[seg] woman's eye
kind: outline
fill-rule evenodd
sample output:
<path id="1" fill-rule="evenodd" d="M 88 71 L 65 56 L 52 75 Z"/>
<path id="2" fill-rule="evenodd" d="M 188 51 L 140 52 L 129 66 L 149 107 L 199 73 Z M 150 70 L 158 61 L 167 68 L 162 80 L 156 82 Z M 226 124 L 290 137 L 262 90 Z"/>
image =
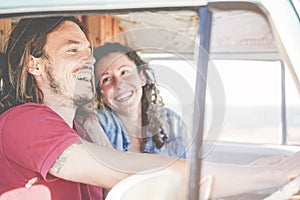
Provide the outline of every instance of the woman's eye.
<path id="1" fill-rule="evenodd" d="M 106 77 L 102 79 L 102 83 L 104 84 L 110 81 L 111 80 L 110 77 Z"/>
<path id="2" fill-rule="evenodd" d="M 125 75 L 129 73 L 129 71 L 127 70 L 123 70 L 121 73 L 121 75 Z"/>

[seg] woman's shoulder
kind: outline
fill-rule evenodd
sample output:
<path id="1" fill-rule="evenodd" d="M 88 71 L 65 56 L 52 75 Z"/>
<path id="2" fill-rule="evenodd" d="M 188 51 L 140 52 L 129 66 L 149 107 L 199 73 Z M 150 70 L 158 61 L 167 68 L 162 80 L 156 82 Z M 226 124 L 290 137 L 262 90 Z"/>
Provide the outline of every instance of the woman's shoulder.
<path id="1" fill-rule="evenodd" d="M 100 122 L 103 127 L 105 127 L 105 129 L 109 128 L 110 129 L 116 129 L 120 128 L 124 129 L 123 125 L 121 121 L 112 111 L 108 110 L 103 110 L 99 109 L 97 112 L 100 119 Z"/>
<path id="2" fill-rule="evenodd" d="M 180 114 L 171 109 L 166 107 L 165 110 L 166 110 L 166 114 L 167 118 L 175 119 L 178 120 L 182 120 L 182 118 Z"/>
<path id="3" fill-rule="evenodd" d="M 108 121 L 113 121 L 113 122 L 117 121 L 117 117 L 112 111 L 108 110 L 106 110 L 98 109 L 97 113 L 101 120 Z"/>
<path id="4" fill-rule="evenodd" d="M 166 110 L 166 123 L 167 121 L 166 125 L 169 126 L 173 127 L 172 128 L 172 129 L 176 129 L 176 127 L 181 130 L 182 129 L 186 129 L 186 123 L 184 121 L 182 116 L 173 110 L 169 108 L 164 109 Z"/>

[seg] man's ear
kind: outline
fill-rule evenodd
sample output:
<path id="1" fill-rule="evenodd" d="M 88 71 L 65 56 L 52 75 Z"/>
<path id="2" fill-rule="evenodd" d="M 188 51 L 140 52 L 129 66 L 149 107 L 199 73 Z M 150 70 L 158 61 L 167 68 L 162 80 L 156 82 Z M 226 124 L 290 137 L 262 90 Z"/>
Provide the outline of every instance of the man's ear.
<path id="1" fill-rule="evenodd" d="M 37 76 L 41 75 L 41 64 L 38 64 L 41 62 L 40 58 L 37 58 L 31 55 L 30 56 L 29 60 L 27 64 L 27 68 L 29 73 L 35 76 Z"/>
<path id="2" fill-rule="evenodd" d="M 140 71 L 139 75 L 141 79 L 142 86 L 145 86 L 147 82 L 147 79 L 145 74 L 144 71 Z"/>

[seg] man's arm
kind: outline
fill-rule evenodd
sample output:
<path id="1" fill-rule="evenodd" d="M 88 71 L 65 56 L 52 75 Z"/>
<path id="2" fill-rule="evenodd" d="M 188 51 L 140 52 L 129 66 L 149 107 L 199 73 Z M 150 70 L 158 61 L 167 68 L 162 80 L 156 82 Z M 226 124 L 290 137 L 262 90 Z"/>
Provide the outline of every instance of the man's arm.
<path id="1" fill-rule="evenodd" d="M 188 166 L 186 160 L 150 154 L 132 153 L 124 153 L 110 148 L 97 146 L 97 145 L 84 141 L 81 143 L 72 145 L 68 148 L 58 157 L 56 161 L 50 169 L 49 173 L 57 177 L 68 180 L 78 182 L 100 186 L 106 188 L 112 188 L 117 183 L 132 174 L 137 173 L 149 173 L 164 169 L 169 169 L 174 170 L 181 174 L 187 186 L 188 174 Z"/>
<path id="2" fill-rule="evenodd" d="M 215 163 L 203 162 L 202 169 L 202 177 L 209 175 L 213 175 L 213 185 L 211 195 L 214 198 L 240 194 L 268 188 L 276 188 L 280 187 L 284 185 L 288 182 L 290 176 L 296 175 L 300 175 L 300 151 L 292 156 L 284 159 L 278 160 L 273 163 L 268 159 L 263 159 L 267 162 L 259 161 L 260 163 L 254 163 L 254 165 L 241 165 L 227 164 Z"/>

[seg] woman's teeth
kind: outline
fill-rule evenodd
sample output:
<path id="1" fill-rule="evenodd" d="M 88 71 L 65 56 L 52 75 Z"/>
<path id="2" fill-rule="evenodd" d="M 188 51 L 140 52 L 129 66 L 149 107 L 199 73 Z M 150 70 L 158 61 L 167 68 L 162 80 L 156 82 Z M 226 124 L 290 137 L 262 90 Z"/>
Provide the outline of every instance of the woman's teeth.
<path id="1" fill-rule="evenodd" d="M 133 93 L 134 92 L 131 91 L 127 92 L 121 95 L 116 98 L 117 101 L 124 101 L 129 99 L 133 94 Z"/>

